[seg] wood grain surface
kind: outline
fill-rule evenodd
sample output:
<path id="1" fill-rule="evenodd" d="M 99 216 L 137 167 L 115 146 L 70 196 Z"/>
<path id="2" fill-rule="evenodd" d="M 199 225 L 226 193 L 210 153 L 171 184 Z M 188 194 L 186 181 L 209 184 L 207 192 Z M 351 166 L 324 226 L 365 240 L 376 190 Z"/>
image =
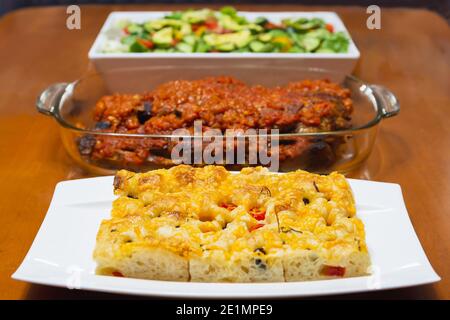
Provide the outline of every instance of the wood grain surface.
<path id="1" fill-rule="evenodd" d="M 401 9 L 382 9 L 382 30 L 367 30 L 366 25 L 367 15 L 363 7 L 249 6 L 238 6 L 243 10 L 268 11 L 290 11 L 319 10 L 336 11 L 344 21 L 361 52 L 361 59 L 354 73 L 367 82 L 385 85 L 394 92 L 401 102 L 400 116 L 382 122 L 373 154 L 364 169 L 357 176 L 380 181 L 393 182 L 401 185 L 408 210 L 418 236 L 433 266 L 443 280 L 435 284 L 395 290 L 340 296 L 338 298 L 413 298 L 450 299 L 450 125 L 450 29 L 447 23 L 436 14 L 425 10 Z M 58 126 L 53 120 L 38 113 L 35 108 L 36 97 L 47 86 L 56 82 L 76 80 L 89 66 L 87 53 L 108 13 L 115 10 L 169 10 L 186 8 L 182 6 L 82 6 L 82 30 L 65 29 L 66 14 L 65 7 L 51 7 L 24 9 L 10 13 L 0 19 L 0 226 L 0 299 L 90 298 L 116 298 L 121 296 L 32 285 L 9 278 L 20 264 L 31 244 L 45 215 L 56 183 L 62 180 L 85 177 L 89 175 L 75 165 L 66 153 L 60 141 Z"/>

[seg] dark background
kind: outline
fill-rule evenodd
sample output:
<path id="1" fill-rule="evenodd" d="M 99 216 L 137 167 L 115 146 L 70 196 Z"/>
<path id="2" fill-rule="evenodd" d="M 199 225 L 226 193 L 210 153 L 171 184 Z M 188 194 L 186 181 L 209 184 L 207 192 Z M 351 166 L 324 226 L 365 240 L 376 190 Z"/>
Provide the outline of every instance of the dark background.
<path id="1" fill-rule="evenodd" d="M 294 4 L 335 5 L 355 5 L 368 6 L 374 4 L 381 6 L 421 7 L 430 9 L 437 12 L 449 20 L 450 14 L 450 0 L 383 0 L 379 1 L 373 0 L 320 0 L 292 1 L 280 0 L 276 1 L 258 0 L 249 1 L 247 0 L 241 1 L 193 0 L 161 0 L 157 1 L 141 0 L 54 0 L 0 0 L 0 16 L 15 9 L 32 6 L 66 5 L 75 4 L 122 4 L 126 3 L 133 4 L 158 3 L 172 3 L 170 4 L 183 3 L 202 4 L 206 6 L 209 4 L 237 4 L 241 3 L 262 4 Z"/>

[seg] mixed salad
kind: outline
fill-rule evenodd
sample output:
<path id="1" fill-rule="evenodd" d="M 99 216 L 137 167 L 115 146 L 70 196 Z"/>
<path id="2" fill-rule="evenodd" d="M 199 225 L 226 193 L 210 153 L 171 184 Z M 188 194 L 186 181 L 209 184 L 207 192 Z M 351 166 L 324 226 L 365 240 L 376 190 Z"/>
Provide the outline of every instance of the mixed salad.
<path id="1" fill-rule="evenodd" d="M 249 21 L 244 17 L 239 15 L 233 7 L 226 6 L 217 11 L 208 9 L 178 11 L 167 15 L 160 19 L 151 20 L 143 23 L 135 23 L 128 21 L 120 21 L 118 25 L 120 32 L 120 40 L 107 40 L 103 47 L 103 52 L 108 53 L 137 52 L 155 52 L 165 53 L 169 52 L 188 53 L 225 52 L 245 52 L 268 53 L 284 52 L 291 53 L 344 53 L 348 51 L 349 41 L 348 36 L 342 32 L 335 32 L 333 26 L 318 18 L 306 19 L 308 18 L 285 19 L 278 23 L 274 23 L 263 17 L 257 18 L 253 21 Z"/>

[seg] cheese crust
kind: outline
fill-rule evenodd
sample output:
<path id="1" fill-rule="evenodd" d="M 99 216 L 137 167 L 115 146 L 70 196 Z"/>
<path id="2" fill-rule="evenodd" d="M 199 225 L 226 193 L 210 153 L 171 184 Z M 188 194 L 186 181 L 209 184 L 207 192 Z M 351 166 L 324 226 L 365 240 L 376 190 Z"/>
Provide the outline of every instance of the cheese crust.
<path id="1" fill-rule="evenodd" d="M 113 203 L 110 219 L 102 222 L 98 234 L 94 255 L 98 274 L 160 280 L 204 282 L 275 282 L 313 280 L 366 275 L 370 260 L 366 245 L 363 223 L 356 216 L 355 204 L 350 187 L 344 176 L 334 172 L 326 176 L 309 173 L 301 170 L 277 175 L 261 167 L 242 169 L 240 173 L 234 174 L 219 166 L 208 166 L 201 168 L 181 165 L 170 169 L 156 170 L 145 173 L 135 173 L 124 170 L 117 172 L 114 182 L 115 194 L 119 196 Z"/>

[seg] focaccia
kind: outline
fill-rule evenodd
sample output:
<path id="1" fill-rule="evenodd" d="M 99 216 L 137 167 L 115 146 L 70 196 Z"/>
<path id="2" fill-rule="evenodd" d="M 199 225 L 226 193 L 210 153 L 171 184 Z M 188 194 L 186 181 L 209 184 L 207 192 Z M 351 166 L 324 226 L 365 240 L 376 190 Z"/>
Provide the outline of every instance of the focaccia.
<path id="1" fill-rule="evenodd" d="M 148 279 L 205 282 L 272 282 L 297 281 L 359 276 L 365 275 L 370 264 L 363 224 L 357 217 L 353 195 L 345 177 L 337 173 L 324 176 L 301 171 L 279 174 L 272 173 L 261 167 L 243 169 L 240 173 L 234 174 L 219 166 L 208 166 L 201 168 L 181 165 L 170 169 L 155 170 L 145 173 L 137 173 L 121 170 L 115 175 L 114 190 L 118 197 L 113 203 L 111 218 L 102 222 L 98 234 L 94 256 L 99 274 Z"/>

